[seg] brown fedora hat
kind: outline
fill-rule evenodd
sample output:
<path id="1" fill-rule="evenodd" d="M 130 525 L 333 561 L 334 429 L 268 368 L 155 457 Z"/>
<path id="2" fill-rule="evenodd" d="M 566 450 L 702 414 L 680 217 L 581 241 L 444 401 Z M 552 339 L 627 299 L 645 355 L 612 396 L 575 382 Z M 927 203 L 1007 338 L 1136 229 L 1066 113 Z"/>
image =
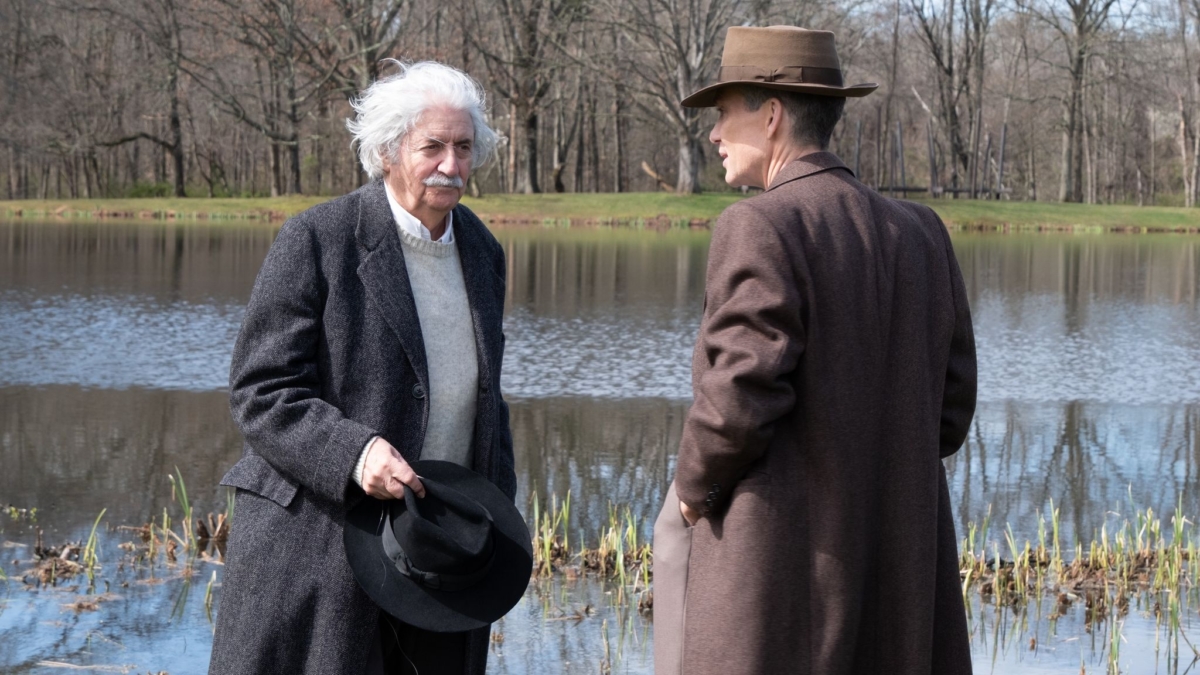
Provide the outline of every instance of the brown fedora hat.
<path id="1" fill-rule="evenodd" d="M 874 82 L 845 86 L 832 32 L 787 26 L 765 27 L 732 27 L 728 29 L 717 83 L 705 87 L 685 98 L 680 104 L 685 107 L 710 107 L 715 105 L 717 96 L 722 89 L 734 85 L 752 85 L 765 88 L 836 97 L 863 97 L 879 87 Z"/>

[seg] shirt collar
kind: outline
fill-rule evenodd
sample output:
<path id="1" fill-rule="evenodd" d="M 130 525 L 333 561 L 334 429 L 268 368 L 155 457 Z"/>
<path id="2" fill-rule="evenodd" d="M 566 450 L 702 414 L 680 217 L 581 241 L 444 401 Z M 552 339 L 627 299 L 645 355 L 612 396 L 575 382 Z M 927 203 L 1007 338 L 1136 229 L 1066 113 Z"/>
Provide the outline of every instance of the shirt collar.
<path id="1" fill-rule="evenodd" d="M 403 208 L 395 198 L 389 185 L 384 181 L 385 191 L 394 219 L 401 230 L 417 238 L 425 240 L 432 240 L 430 231 L 413 215 Z M 446 215 L 446 228 L 442 236 L 437 241 L 444 244 L 454 244 L 453 229 L 453 210 Z"/>

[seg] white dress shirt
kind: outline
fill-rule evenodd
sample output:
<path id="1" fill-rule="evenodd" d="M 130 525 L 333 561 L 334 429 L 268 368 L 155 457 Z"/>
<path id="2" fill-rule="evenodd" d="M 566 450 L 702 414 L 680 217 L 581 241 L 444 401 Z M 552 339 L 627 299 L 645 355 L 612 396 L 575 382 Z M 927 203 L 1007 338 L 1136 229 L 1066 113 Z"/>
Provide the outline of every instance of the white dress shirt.
<path id="1" fill-rule="evenodd" d="M 394 196 L 391 188 L 385 183 L 385 190 L 394 218 L 399 228 L 418 238 L 426 240 L 432 240 L 430 231 L 414 216 L 402 207 Z M 446 229 L 438 242 L 448 244 L 453 243 L 453 211 L 447 213 L 446 222 Z"/>

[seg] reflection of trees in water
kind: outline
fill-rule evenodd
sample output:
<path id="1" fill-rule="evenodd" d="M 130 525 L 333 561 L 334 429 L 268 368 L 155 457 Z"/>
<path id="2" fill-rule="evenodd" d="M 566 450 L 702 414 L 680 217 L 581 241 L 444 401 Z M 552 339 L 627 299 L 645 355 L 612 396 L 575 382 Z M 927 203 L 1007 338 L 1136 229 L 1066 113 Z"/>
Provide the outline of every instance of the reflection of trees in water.
<path id="1" fill-rule="evenodd" d="M 38 506 L 46 531 L 86 528 L 101 508 L 109 508 L 108 522 L 134 525 L 160 515 L 171 493 L 166 476 L 178 465 L 201 512 L 222 509 L 225 501 L 215 486 L 241 454 L 241 440 L 229 417 L 226 394 L 147 390 L 85 390 L 73 387 L 0 388 L 0 501 L 21 507 Z M 981 522 L 990 503 L 997 528 L 1009 521 L 1020 538 L 1036 538 L 1038 511 L 1047 512 L 1050 499 L 1061 509 L 1064 545 L 1071 545 L 1075 532 L 1090 538 L 1111 510 L 1127 516 L 1130 494 L 1136 507 L 1152 507 L 1168 521 L 1178 495 L 1189 518 L 1200 514 L 1200 406 L 1122 406 L 1077 402 L 1046 404 L 982 403 L 965 447 L 946 463 L 955 510 L 961 526 L 970 520 Z M 514 400 L 511 405 L 520 505 L 526 511 L 531 494 L 572 494 L 572 535 L 595 532 L 607 518 L 607 503 L 629 504 L 644 520 L 648 534 L 672 470 L 688 402 L 657 399 L 601 400 L 582 398 Z"/>
<path id="2" fill-rule="evenodd" d="M 508 266 L 507 307 L 526 307 L 538 314 L 568 316 L 595 310 L 616 310 L 635 313 L 666 308 L 701 312 L 708 238 L 692 234 L 667 234 L 593 231 L 531 235 L 501 231 L 496 232 L 506 250 Z"/>
<path id="3" fill-rule="evenodd" d="M 44 223 L 16 221 L 0 223 L 0 288 L 25 288 L 47 292 L 143 294 L 169 301 L 247 301 L 254 280 L 278 228 L 259 223 L 248 227 L 154 222 L 124 223 Z"/>
<path id="4" fill-rule="evenodd" d="M 44 388 L 10 387 L 0 390 L 0 503 L 39 508 L 41 523 L 49 530 L 87 527 L 102 508 L 108 508 L 108 523 L 137 525 L 159 515 L 171 496 L 167 476 L 178 465 L 199 512 L 224 509 L 224 498 L 216 485 L 241 454 L 241 438 L 229 417 L 227 393 L 148 390 L 93 390 L 60 386 Z M 575 524 L 592 531 L 607 518 L 607 503 L 628 504 L 645 517 L 653 518 L 665 488 L 687 404 L 663 400 L 593 400 L 582 398 L 520 400 L 511 404 L 521 508 L 535 489 L 544 499 L 551 491 L 562 498 L 571 489 Z"/>
<path id="5" fill-rule="evenodd" d="M 1050 294 L 1065 299 L 1068 328 L 1082 324 L 1086 303 L 1093 299 L 1121 299 L 1138 302 L 1165 302 L 1195 306 L 1200 292 L 1200 275 L 1196 269 L 1200 242 L 1190 237 L 1170 235 L 1046 235 L 955 234 L 954 246 L 973 304 L 986 292 L 998 292 L 1004 295 Z"/>
<path id="6" fill-rule="evenodd" d="M 0 389 L 0 466 L 0 493 L 2 500 L 22 507 L 38 506 L 42 523 L 65 529 L 87 525 L 103 507 L 108 509 L 107 521 L 116 524 L 139 524 L 159 515 L 171 496 L 167 475 L 178 465 L 199 511 L 225 508 L 216 487 L 222 475 L 241 455 L 241 440 L 229 417 L 227 395 L 221 391 L 203 393 L 138 389 L 122 390 L 90 390 L 67 386 L 40 388 L 14 387 Z"/>
<path id="7" fill-rule="evenodd" d="M 1200 515 L 1200 497 L 1195 478 L 1200 461 L 1199 406 L 1123 406 L 1074 401 L 1055 404 L 1006 402 L 981 405 L 971 434 L 960 453 L 946 462 L 960 525 L 972 520 L 980 524 L 991 504 L 993 527 L 1010 523 L 1021 538 L 1036 538 L 1038 511 L 1048 516 L 1050 499 L 1060 509 L 1064 547 L 1072 544 L 1076 535 L 1086 539 L 1098 533 L 1106 518 L 1122 520 L 1131 514 L 1130 499 L 1136 508 L 1152 507 L 1167 520 L 1180 496 L 1186 516 Z"/>
<path id="8" fill-rule="evenodd" d="M 645 519 L 648 532 L 664 494 L 673 466 L 687 403 L 657 399 L 625 400 L 595 400 L 582 398 L 521 400 L 510 403 L 519 489 L 518 504 L 524 508 L 535 490 L 543 501 L 551 492 L 562 499 L 570 489 L 572 496 L 572 537 L 582 528 L 591 537 L 607 519 L 607 503 L 629 505 Z"/>

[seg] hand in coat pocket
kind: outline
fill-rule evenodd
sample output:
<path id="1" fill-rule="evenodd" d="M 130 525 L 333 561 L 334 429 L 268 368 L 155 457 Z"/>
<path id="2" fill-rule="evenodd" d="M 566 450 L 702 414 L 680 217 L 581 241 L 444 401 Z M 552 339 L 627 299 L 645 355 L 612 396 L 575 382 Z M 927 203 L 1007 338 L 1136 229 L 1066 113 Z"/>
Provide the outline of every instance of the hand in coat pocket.
<path id="1" fill-rule="evenodd" d="M 411 488 L 419 499 L 424 497 L 425 490 L 414 470 L 393 446 L 381 437 L 376 437 L 368 447 L 363 469 L 362 486 L 367 494 L 378 499 L 404 499 L 404 485 Z"/>
<path id="2" fill-rule="evenodd" d="M 701 515 L 698 511 L 689 506 L 680 500 L 679 505 L 679 509 L 682 516 L 688 525 L 689 526 L 695 526 Z"/>

